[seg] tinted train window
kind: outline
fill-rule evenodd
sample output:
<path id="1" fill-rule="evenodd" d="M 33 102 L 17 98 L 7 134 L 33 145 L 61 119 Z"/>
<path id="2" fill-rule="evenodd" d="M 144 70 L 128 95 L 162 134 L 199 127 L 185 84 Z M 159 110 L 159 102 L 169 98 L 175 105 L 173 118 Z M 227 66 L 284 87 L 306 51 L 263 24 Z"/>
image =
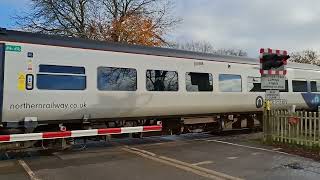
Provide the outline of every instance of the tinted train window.
<path id="1" fill-rule="evenodd" d="M 220 74 L 219 77 L 219 87 L 221 92 L 241 92 L 242 90 L 242 80 L 240 75 L 226 74 Z"/>
<path id="2" fill-rule="evenodd" d="M 58 73 L 75 74 L 85 74 L 85 68 L 83 67 L 67 66 L 48 65 L 42 65 L 44 64 L 40 65 L 39 66 L 39 72 L 50 73 Z"/>
<path id="3" fill-rule="evenodd" d="M 307 81 L 303 81 L 293 80 L 292 82 L 293 92 L 307 92 L 308 90 L 307 85 Z"/>
<path id="4" fill-rule="evenodd" d="M 98 70 L 98 89 L 104 91 L 136 91 L 137 89 L 137 73 L 136 69 L 127 68 L 109 67 L 99 67 Z"/>
<path id="5" fill-rule="evenodd" d="M 83 67 L 68 66 L 48 65 L 39 65 L 39 72 L 37 75 L 37 88 L 39 89 L 52 90 L 82 90 L 86 89 L 86 83 L 85 68 Z"/>
<path id="6" fill-rule="evenodd" d="M 310 81 L 311 88 L 311 92 L 320 92 L 320 81 L 318 80 L 316 81 Z"/>
<path id="7" fill-rule="evenodd" d="M 259 77 L 248 77 L 247 82 L 247 86 L 248 92 L 265 92 L 265 90 L 261 89 L 261 78 Z"/>
<path id="8" fill-rule="evenodd" d="M 178 73 L 174 71 L 156 70 L 147 70 L 146 75 L 146 89 L 149 91 L 178 91 Z"/>
<path id="9" fill-rule="evenodd" d="M 213 81 L 212 74 L 208 73 L 203 73 L 187 72 L 186 75 L 186 90 L 189 91 L 193 92 L 204 91 L 213 91 Z"/>
<path id="10" fill-rule="evenodd" d="M 85 76 L 61 75 L 41 74 L 38 74 L 37 77 L 37 87 L 38 89 L 57 90 L 82 90 L 86 89 L 86 78 Z"/>

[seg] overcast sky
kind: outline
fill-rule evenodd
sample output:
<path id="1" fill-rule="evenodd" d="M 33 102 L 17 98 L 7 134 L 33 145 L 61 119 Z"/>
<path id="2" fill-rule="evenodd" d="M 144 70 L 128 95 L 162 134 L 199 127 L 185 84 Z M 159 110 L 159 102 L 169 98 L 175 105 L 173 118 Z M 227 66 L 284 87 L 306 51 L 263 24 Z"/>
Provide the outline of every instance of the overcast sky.
<path id="1" fill-rule="evenodd" d="M 170 34 L 170 39 L 177 41 L 184 41 L 188 40 L 201 41 L 203 40 L 211 42 L 217 48 L 240 48 L 246 50 L 251 57 L 257 57 L 259 48 L 264 47 L 268 47 L 278 49 L 284 49 L 290 52 L 308 48 L 312 48 L 316 50 L 320 50 L 320 0 L 306 0 L 302 1 L 294 0 L 203 0 L 176 0 L 176 14 L 183 19 L 183 23 L 174 31 Z M 28 0 L 0 0 L 0 27 L 15 28 L 13 21 L 10 17 L 15 14 L 27 9 Z"/>

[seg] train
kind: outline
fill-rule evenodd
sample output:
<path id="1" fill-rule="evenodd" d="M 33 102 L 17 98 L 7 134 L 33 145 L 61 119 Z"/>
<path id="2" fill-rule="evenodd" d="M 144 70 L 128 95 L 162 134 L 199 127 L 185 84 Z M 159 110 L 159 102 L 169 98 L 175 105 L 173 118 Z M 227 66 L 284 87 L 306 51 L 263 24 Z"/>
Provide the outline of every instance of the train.
<path id="1" fill-rule="evenodd" d="M 123 127 L 145 125 L 153 125 L 161 120 L 163 126 L 163 130 L 172 134 L 179 134 L 198 129 L 209 130 L 220 130 L 224 127 L 227 120 L 232 121 L 235 128 L 239 128 L 241 119 L 247 119 L 247 126 L 253 127 L 254 118 L 261 121 L 265 91 L 261 87 L 260 63 L 258 58 L 239 57 L 219 55 L 157 47 L 150 47 L 98 41 L 53 35 L 49 35 L 11 30 L 0 29 L 0 84 L 1 134 L 8 134 L 53 131 L 61 130 L 61 126 L 67 129 L 92 129 L 100 127 Z M 287 66 L 286 88 L 280 92 L 281 101 L 273 105 L 274 107 L 289 108 L 294 105 L 298 109 L 316 109 L 320 104 L 320 66 L 289 62 Z"/>

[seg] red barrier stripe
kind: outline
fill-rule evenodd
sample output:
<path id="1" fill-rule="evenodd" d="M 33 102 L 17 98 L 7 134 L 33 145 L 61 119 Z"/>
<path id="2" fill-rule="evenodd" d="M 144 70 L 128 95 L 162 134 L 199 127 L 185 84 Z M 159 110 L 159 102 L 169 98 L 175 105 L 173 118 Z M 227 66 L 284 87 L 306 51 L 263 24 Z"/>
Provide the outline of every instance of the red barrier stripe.
<path id="1" fill-rule="evenodd" d="M 162 128 L 162 126 L 154 125 L 156 126 L 143 126 L 143 130 L 144 132 L 147 131 L 160 131 Z"/>
<path id="2" fill-rule="evenodd" d="M 260 74 L 264 74 L 264 70 L 262 69 L 260 69 Z"/>
<path id="3" fill-rule="evenodd" d="M 56 138 L 67 137 L 71 137 L 71 131 L 65 131 L 63 132 L 47 132 L 42 134 L 42 137 L 45 138 Z"/>
<path id="4" fill-rule="evenodd" d="M 0 138 L 0 142 L 6 141 L 10 141 L 10 135 L 1 135 Z"/>
<path id="5" fill-rule="evenodd" d="M 121 132 L 121 128 L 110 128 L 106 129 L 98 129 L 98 134 L 120 134 Z"/>

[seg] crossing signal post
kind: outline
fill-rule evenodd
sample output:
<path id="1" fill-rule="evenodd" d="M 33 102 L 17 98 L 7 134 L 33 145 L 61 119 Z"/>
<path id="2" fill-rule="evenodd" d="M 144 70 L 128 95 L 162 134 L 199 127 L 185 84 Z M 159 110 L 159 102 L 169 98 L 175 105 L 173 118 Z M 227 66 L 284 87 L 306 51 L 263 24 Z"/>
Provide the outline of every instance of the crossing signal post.
<path id="1" fill-rule="evenodd" d="M 287 73 L 286 64 L 287 66 L 287 60 L 291 57 L 287 53 L 287 51 L 279 50 L 275 50 L 268 48 L 269 49 L 260 48 L 260 63 L 261 85 L 261 89 L 266 89 L 266 94 L 264 103 L 263 124 L 263 128 L 265 136 L 265 141 L 270 142 L 272 141 L 271 130 L 270 113 L 272 106 L 272 102 L 278 101 L 281 102 L 286 102 L 285 100 L 281 101 L 279 93 L 279 90 L 283 90 L 286 89 L 286 80 L 285 76 Z"/>

